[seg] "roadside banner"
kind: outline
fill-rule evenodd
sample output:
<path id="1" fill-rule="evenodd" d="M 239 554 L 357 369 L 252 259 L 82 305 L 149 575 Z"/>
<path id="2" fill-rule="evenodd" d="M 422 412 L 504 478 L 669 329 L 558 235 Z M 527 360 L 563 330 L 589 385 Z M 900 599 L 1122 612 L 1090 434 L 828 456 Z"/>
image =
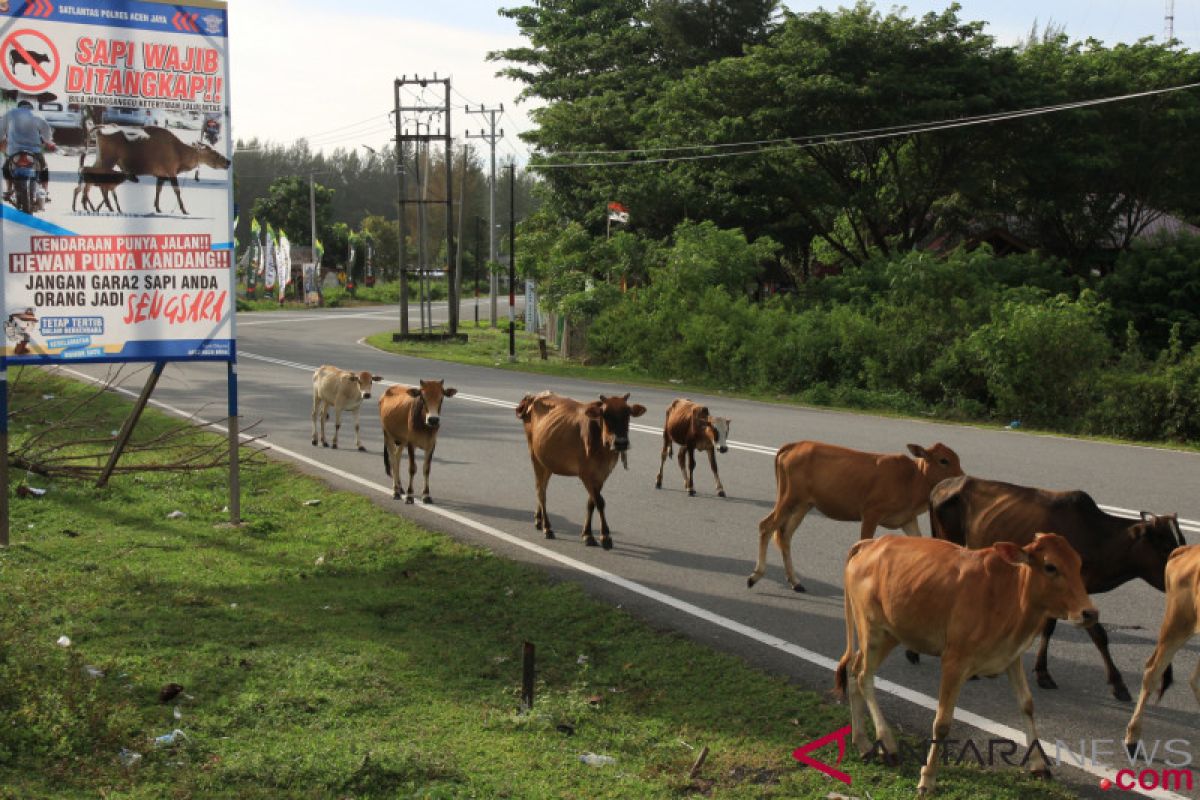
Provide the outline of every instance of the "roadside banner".
<path id="1" fill-rule="evenodd" d="M 285 298 L 286 287 L 292 283 L 291 245 L 285 233 L 280 231 L 276 254 L 276 266 L 278 285 L 278 299 L 281 303 Z"/>
<path id="2" fill-rule="evenodd" d="M 48 204 L 0 205 L 0 251 L 5 269 L 0 286 L 0 311 L 5 319 L 4 356 L 10 365 L 75 361 L 234 360 L 234 282 L 227 14 L 225 4 L 211 0 L 171 3 L 154 0 L 74 0 L 70 2 L 0 2 L 0 89 L 6 97 L 32 100 L 35 115 L 49 101 L 79 114 L 76 120 L 54 121 L 62 146 L 45 154 L 50 174 Z M 79 189 L 93 194 L 96 209 L 113 193 L 121 209 L 110 213 L 71 210 L 82 160 L 107 178 Z M 220 118 L 222 136 L 212 145 L 200 141 L 205 114 Z M 179 180 L 154 180 L 155 173 L 179 175 Z M 94 129 L 93 145 L 82 133 Z"/>

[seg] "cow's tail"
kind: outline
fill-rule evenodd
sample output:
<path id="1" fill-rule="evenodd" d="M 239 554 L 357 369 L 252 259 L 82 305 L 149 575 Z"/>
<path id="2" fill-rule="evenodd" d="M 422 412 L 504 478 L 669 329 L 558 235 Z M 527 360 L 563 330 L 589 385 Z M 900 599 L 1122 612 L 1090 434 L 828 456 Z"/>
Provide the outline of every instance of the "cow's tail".
<path id="1" fill-rule="evenodd" d="M 1159 690 L 1158 697 L 1158 701 L 1160 701 L 1165 693 L 1174 682 L 1173 675 L 1173 664 L 1168 664 L 1166 670 L 1164 671 Z"/>
<path id="2" fill-rule="evenodd" d="M 383 459 L 385 467 L 385 474 L 390 477 L 392 475 L 389 452 L 390 448 L 389 443 L 385 437 L 383 452 Z"/>
<path id="3" fill-rule="evenodd" d="M 837 698 L 845 699 L 847 690 L 848 668 L 854 652 L 855 640 L 854 618 L 850 596 L 850 592 L 847 588 L 844 592 L 844 609 L 846 644 L 846 648 L 836 667 L 834 693 Z"/>

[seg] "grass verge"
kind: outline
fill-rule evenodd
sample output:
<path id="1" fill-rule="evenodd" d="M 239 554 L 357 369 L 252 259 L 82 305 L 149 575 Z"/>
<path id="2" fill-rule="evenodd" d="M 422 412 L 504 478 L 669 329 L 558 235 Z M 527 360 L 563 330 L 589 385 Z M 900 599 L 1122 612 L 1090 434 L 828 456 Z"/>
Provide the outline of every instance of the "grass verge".
<path id="1" fill-rule="evenodd" d="M 823 797 L 844 787 L 791 761 L 791 749 L 847 724 L 846 709 L 751 668 L 737 657 L 708 650 L 588 598 L 580 588 L 418 527 L 356 494 L 336 492 L 282 464 L 264 461 L 243 467 L 244 529 L 225 527 L 225 472 L 120 474 L 108 488 L 26 476 L 25 482 L 49 490 L 41 497 L 10 491 L 13 546 L 0 554 L 0 575 L 7 599 L 0 611 L 0 797 L 209 798 L 526 798 Z M 1066 798 L 1070 793 L 1010 769 L 996 771 L 949 767 L 943 771 L 941 798 Z M 911 798 L 918 775 L 915 763 L 893 771 L 849 757 L 853 796 Z M 44 371 L 27 369 L 14 386 L 14 407 L 27 407 L 41 395 L 67 400 L 87 390 Z M 538 645 L 537 703 L 532 713 L 518 713 L 521 642 Z M 117 396 L 103 396 L 91 403 L 97 432 L 117 428 L 129 405 Z M 174 422 L 150 409 L 136 436 L 151 437 Z M 54 422 L 48 409 L 14 434 L 31 435 Z M 617 763 L 593 768 L 577 760 L 586 751 L 612 756 Z M 694 780 L 687 773 L 701 745 L 712 752 Z M 159 690 L 171 682 L 185 687 L 178 697 L 161 704 Z M 184 733 L 169 745 L 153 741 L 177 728 Z"/>

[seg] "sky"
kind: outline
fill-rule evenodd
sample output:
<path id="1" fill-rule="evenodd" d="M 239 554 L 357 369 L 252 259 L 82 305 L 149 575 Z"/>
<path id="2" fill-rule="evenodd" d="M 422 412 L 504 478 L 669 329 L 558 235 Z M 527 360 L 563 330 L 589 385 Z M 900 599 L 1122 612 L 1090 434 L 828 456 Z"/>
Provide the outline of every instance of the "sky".
<path id="1" fill-rule="evenodd" d="M 527 44 L 512 21 L 498 14 L 498 8 L 523 5 L 534 0 L 350 0 L 338 4 L 313 0 L 229 0 L 234 138 L 256 137 L 286 144 L 305 137 L 314 149 L 386 147 L 392 134 L 388 114 L 393 104 L 393 80 L 400 76 L 451 77 L 451 133 L 461 144 L 463 132 L 479 135 L 485 124 L 484 115 L 464 113 L 464 107 L 505 107 L 497 125 L 505 134 L 497 148 L 497 161 L 526 160 L 528 149 L 516 136 L 532 126 L 527 116 L 531 102 L 516 103 L 522 85 L 495 75 L 502 64 L 485 60 L 488 52 Z M 988 21 L 987 31 L 1004 45 L 1024 38 L 1035 24 L 1061 26 L 1072 39 L 1094 37 L 1110 45 L 1149 36 L 1163 38 L 1167 0 L 960 0 L 962 19 Z M 1175 36 L 1190 50 L 1200 49 L 1200 0 L 1175 0 Z M 904 4 L 912 16 L 945 9 L 949 1 L 914 0 Z M 787 7 L 796 12 L 853 4 L 784 0 Z M 442 104 L 445 96 L 427 89 L 427 104 Z M 881 11 L 898 4 L 876 2 Z M 417 94 L 408 94 L 409 104 L 418 104 Z M 471 140 L 479 149 L 487 148 L 483 140 Z"/>

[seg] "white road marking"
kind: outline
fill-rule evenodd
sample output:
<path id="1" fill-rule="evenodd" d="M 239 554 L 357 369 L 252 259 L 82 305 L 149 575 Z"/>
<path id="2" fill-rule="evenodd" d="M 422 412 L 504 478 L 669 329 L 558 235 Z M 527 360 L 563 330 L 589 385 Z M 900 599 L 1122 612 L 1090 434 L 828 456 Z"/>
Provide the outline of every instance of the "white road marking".
<path id="1" fill-rule="evenodd" d="M 310 372 L 316 371 L 318 367 L 246 352 L 239 351 L 238 356 Z M 779 448 L 752 443 L 729 440 L 728 445 L 731 449 L 744 451 L 774 457 Z M 515 404 L 499 399 L 460 393 L 456 397 L 472 402 L 515 409 Z M 1113 506 L 1098 504 L 1101 509 L 1114 515 L 1131 519 L 1140 519 L 1140 511 Z M 631 422 L 630 429 L 660 437 L 663 429 Z M 1200 533 L 1200 522 L 1181 518 L 1178 521 L 1181 529 L 1193 533 Z M 383 385 L 395 385 L 395 382 L 384 380 Z"/>
<path id="2" fill-rule="evenodd" d="M 633 593 L 828 670 L 835 670 L 838 662 L 824 655 L 608 571 L 564 555 L 452 511 L 430 504 L 420 508 L 506 543 L 614 585 Z M 1086 772 L 1098 778 L 1116 781 L 1116 768 L 1090 761 L 1087 757 L 1041 738 L 1039 743 L 1049 758 L 1061 757 L 1061 763 Z M 271 444 L 271 450 L 365 488 L 390 496 L 393 487 L 363 478 L 288 449 Z M 1016 742 L 1025 742 L 1023 731 L 967 710 L 960 706 L 955 709 L 954 718 L 994 736 Z M 938 699 L 888 680 L 876 678 L 875 688 L 936 713 Z M 220 423 L 207 421 L 174 406 L 152 399 L 151 404 L 183 418 L 196 420 L 199 425 L 227 433 Z M 1163 790 L 1136 790 L 1130 791 L 1161 800 L 1189 800 L 1182 795 Z M 101 379 L 67 368 L 62 370 L 94 383 L 105 383 Z M 136 398 L 139 393 L 119 387 L 109 387 L 114 391 Z M 281 360 L 241 353 L 253 359 L 282 364 Z M 512 407 L 512 403 L 486 398 L 493 403 Z M 248 440 L 254 437 L 242 433 L 242 438 Z"/>

